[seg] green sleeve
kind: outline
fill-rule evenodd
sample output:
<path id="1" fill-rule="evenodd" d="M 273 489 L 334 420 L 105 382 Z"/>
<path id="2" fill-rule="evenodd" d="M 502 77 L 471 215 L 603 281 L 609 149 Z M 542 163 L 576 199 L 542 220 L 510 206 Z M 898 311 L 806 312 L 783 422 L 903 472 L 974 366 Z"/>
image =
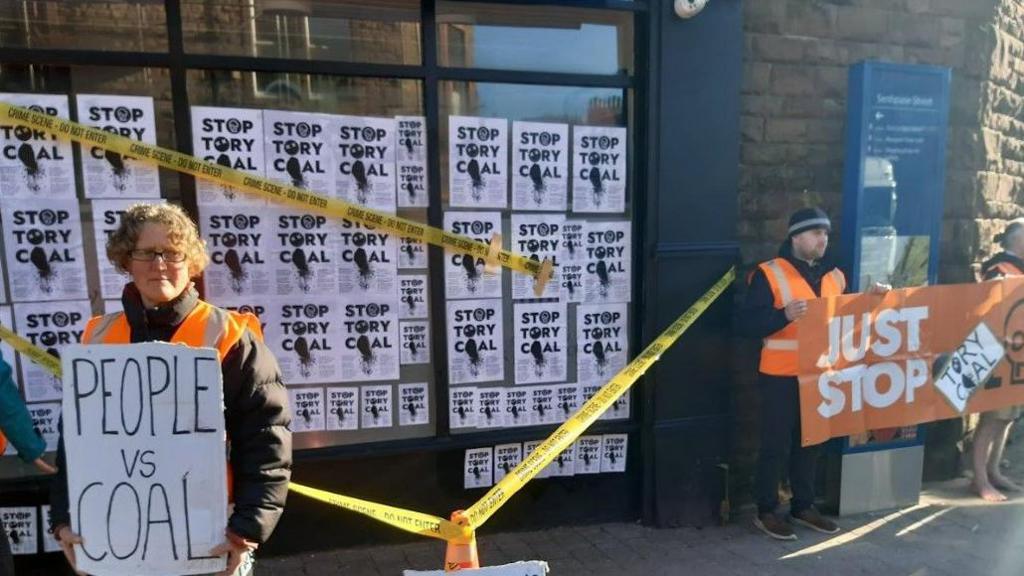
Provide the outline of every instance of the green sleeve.
<path id="1" fill-rule="evenodd" d="M 32 462 L 41 456 L 45 450 L 45 442 L 35 431 L 31 417 L 15 383 L 12 378 L 11 366 L 0 358 L 0 428 L 9 441 L 17 450 L 20 458 L 26 462 Z"/>

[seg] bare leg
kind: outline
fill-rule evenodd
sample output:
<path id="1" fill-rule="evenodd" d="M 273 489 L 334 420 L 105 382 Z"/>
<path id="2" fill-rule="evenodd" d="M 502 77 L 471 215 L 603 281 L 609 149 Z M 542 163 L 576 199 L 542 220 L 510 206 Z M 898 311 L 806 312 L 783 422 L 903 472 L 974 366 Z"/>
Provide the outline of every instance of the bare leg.
<path id="1" fill-rule="evenodd" d="M 997 422 L 983 418 L 975 431 L 972 453 L 972 459 L 974 474 L 974 486 L 980 497 L 988 502 L 999 502 L 1007 500 L 1007 497 L 996 489 L 989 480 L 988 467 L 989 456 L 993 452 L 992 448 L 996 437 L 996 433 L 1003 431 Z"/>
<path id="2" fill-rule="evenodd" d="M 1014 482 L 1002 474 L 1000 470 L 999 464 L 1002 460 L 1004 450 L 1013 422 L 1011 421 L 1000 421 L 1000 426 L 995 433 L 988 466 L 988 475 L 989 479 L 994 486 L 999 489 L 1014 492 L 1021 492 L 1024 488 Z"/>

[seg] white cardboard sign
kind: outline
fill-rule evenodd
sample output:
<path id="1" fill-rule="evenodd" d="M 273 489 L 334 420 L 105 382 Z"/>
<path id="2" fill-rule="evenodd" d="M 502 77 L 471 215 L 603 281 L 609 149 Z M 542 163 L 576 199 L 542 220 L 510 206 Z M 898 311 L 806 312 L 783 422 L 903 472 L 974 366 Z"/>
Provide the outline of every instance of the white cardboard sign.
<path id="1" fill-rule="evenodd" d="M 210 550 L 224 541 L 227 512 L 225 433 L 220 363 L 215 350 L 158 343 L 126 345 L 69 346 L 62 359 L 64 377 L 63 414 L 72 530 L 82 536 L 85 543 L 75 546 L 78 569 L 95 576 L 147 576 L 204 574 L 224 570 L 226 558 L 208 556 Z"/>

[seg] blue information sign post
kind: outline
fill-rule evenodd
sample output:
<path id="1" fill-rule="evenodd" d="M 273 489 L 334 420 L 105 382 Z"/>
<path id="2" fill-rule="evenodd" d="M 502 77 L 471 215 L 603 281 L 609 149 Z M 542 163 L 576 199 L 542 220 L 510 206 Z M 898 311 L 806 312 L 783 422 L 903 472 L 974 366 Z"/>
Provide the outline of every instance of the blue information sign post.
<path id="1" fill-rule="evenodd" d="M 865 62 L 850 68 L 841 251 L 851 288 L 862 291 L 877 281 L 899 287 L 934 284 L 937 280 L 945 172 L 945 160 L 949 102 L 950 69 L 924 66 Z M 898 429 L 878 430 L 846 439 L 843 443 L 839 509 L 842 515 L 917 503 L 920 488 L 924 441 L 916 426 Z"/>

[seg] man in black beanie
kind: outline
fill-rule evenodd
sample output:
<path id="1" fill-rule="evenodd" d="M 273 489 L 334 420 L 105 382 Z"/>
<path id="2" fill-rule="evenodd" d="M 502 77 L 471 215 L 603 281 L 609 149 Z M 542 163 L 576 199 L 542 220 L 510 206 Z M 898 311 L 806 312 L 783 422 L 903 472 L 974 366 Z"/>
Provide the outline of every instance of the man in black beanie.
<path id="1" fill-rule="evenodd" d="M 820 297 L 839 296 L 847 291 L 846 278 L 839 269 L 822 263 L 828 244 L 831 223 L 827 213 L 817 208 L 805 208 L 794 213 L 789 220 L 788 236 L 780 248 L 778 257 L 760 264 L 751 274 L 746 299 L 741 311 L 741 329 L 748 336 L 763 339 L 759 372 L 761 433 L 755 484 L 755 496 L 758 508 L 755 526 L 771 537 L 782 540 L 796 540 L 791 523 L 777 515 L 780 474 L 784 465 L 787 469 L 793 496 L 790 506 L 789 521 L 826 534 L 839 532 L 837 524 L 821 515 L 813 506 L 815 498 L 815 470 L 819 447 L 801 447 L 797 333 L 795 321 L 806 314 L 808 300 Z M 879 285 L 872 290 L 884 292 L 888 287 Z"/>

